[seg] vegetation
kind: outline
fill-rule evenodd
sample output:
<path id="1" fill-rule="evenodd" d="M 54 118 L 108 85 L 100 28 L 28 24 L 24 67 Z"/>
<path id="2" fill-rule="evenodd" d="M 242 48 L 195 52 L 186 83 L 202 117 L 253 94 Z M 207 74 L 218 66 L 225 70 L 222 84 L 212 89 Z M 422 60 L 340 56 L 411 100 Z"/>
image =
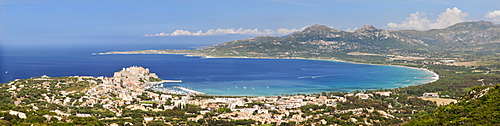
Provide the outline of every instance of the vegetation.
<path id="1" fill-rule="evenodd" d="M 500 84 L 492 87 L 482 86 L 475 87 L 470 90 L 470 93 L 461 98 L 460 102 L 439 107 L 438 109 L 431 113 L 427 115 L 422 116 L 405 124 L 410 126 L 417 125 L 482 125 L 496 125 L 500 124 L 500 111 L 497 106 L 500 106 Z"/>
<path id="2" fill-rule="evenodd" d="M 158 82 L 163 80 L 159 78 L 158 78 L 150 77 L 149 80 L 151 82 Z"/>
<path id="3" fill-rule="evenodd" d="M 500 59 L 498 55 L 500 47 L 499 41 L 500 26 L 487 22 L 464 22 L 446 28 L 426 31 L 414 31 L 410 30 L 392 31 L 378 29 L 372 26 L 366 26 L 354 32 L 348 32 L 332 29 L 326 26 L 316 25 L 307 28 L 302 32 L 295 33 L 284 37 L 264 36 L 249 39 L 232 41 L 202 49 L 192 50 L 160 50 L 134 51 L 125 53 L 154 53 L 191 54 L 206 56 L 247 57 L 298 58 L 335 59 L 347 61 L 378 64 L 389 64 L 425 68 L 437 73 L 441 76 L 438 81 L 426 84 L 392 89 L 386 89 L 348 92 L 334 92 L 305 95 L 317 97 L 326 96 L 330 98 L 337 96 L 345 96 L 345 101 L 338 101 L 334 106 L 318 105 L 305 105 L 298 108 L 286 108 L 290 110 L 300 110 L 302 117 L 319 116 L 302 122 L 290 121 L 279 125 L 310 125 L 320 123 L 328 125 L 364 125 L 368 124 L 377 125 L 442 125 L 498 125 L 500 116 L 498 106 L 500 106 L 500 85 L 492 85 L 500 83 Z M 60 77 L 56 78 L 40 77 L 14 81 L 0 86 L 0 125 L 108 125 L 114 123 L 120 124 L 149 125 L 222 125 L 226 126 L 255 124 L 256 120 L 234 120 L 227 118 L 214 118 L 218 115 L 232 113 L 231 109 L 226 106 L 221 106 L 213 110 L 203 109 L 199 106 L 189 104 L 176 106 L 171 109 L 156 111 L 127 108 L 125 105 L 116 107 L 121 111 L 121 116 L 107 109 L 100 103 L 96 103 L 91 106 L 84 106 L 87 91 L 96 84 L 101 83 L 100 80 L 70 77 Z M 427 92 L 436 92 L 442 97 L 459 99 L 458 103 L 438 107 L 434 102 L 423 100 L 418 97 Z M 171 98 L 161 104 L 152 100 L 145 92 L 141 94 L 132 103 L 147 104 L 159 109 L 163 105 L 172 105 Z M 443 64 L 434 65 L 442 59 L 453 59 L 459 61 L 477 61 L 476 65 L 458 66 Z M 347 94 L 367 93 L 372 94 L 378 91 L 389 91 L 393 93 L 389 96 L 373 95 L 368 100 Z M 264 107 L 265 102 L 247 103 L 236 108 L 251 108 L 255 106 Z M 111 101 L 120 100 L 116 93 L 108 93 L 100 97 Z M 160 117 L 164 121 L 154 120 L 146 123 L 145 117 Z M 290 119 L 298 112 L 290 112 L 281 118 Z M 26 114 L 26 118 L 9 113 L 13 111 Z M 195 99 L 210 99 L 216 96 L 196 96 Z M 187 119 L 199 116 L 204 118 L 196 121 Z M 158 78 L 148 78 L 150 82 L 162 81 Z M 275 110 L 269 110 L 273 114 L 285 114 Z M 91 117 L 74 116 L 77 114 L 87 114 Z M 71 115 L 63 116 L 59 113 L 67 113 Z M 352 52 L 359 52 L 354 56 Z M 203 116 L 201 110 L 206 112 Z"/>
<path id="4" fill-rule="evenodd" d="M 443 96 L 449 95 L 448 98 L 452 98 L 456 99 L 463 95 L 465 95 L 470 88 L 476 86 L 499 84 L 500 82 L 500 74 L 494 74 L 489 71 L 495 71 L 497 67 L 488 66 L 468 67 L 460 66 L 438 65 L 427 65 L 426 68 L 431 69 L 435 72 L 440 75 L 440 79 L 438 81 L 431 83 L 413 86 L 398 88 L 394 90 L 400 93 L 406 93 L 409 95 L 420 96 L 424 93 L 429 92 L 436 92 Z M 487 68 L 489 69 L 483 69 L 486 71 L 480 72 L 472 72 L 478 69 L 482 69 Z"/>
<path id="5" fill-rule="evenodd" d="M 352 125 L 362 125 L 366 123 L 377 125 L 388 125 L 408 123 L 408 125 L 468 125 L 473 123 L 477 124 L 476 119 L 485 118 L 484 125 L 497 124 L 497 110 L 494 106 L 498 106 L 497 99 L 498 89 L 500 85 L 490 88 L 490 92 L 482 97 L 478 97 L 477 93 L 484 90 L 493 83 L 500 84 L 500 76 L 493 71 L 499 70 L 497 65 L 477 66 L 422 65 L 414 63 L 410 64 L 394 63 L 395 64 L 431 69 L 441 75 L 441 79 L 433 83 L 393 89 L 383 89 L 351 92 L 352 94 L 361 93 L 373 94 L 378 91 L 389 91 L 394 93 L 389 96 L 374 95 L 367 99 L 360 99 L 354 96 L 347 96 L 345 102 L 337 102 L 336 106 L 314 105 L 306 105 L 299 108 L 303 113 L 302 117 L 320 115 L 318 118 L 311 119 L 301 122 L 287 122 L 279 125 L 308 125 L 323 121 L 327 124 Z M 82 103 L 77 100 L 71 100 L 75 106 L 65 106 L 40 100 L 52 97 L 60 99 L 67 97 L 74 99 L 79 99 L 85 97 L 84 91 L 93 85 L 92 80 L 80 80 L 70 77 L 60 77 L 56 78 L 34 78 L 12 82 L 17 88 L 14 94 L 9 86 L 1 85 L 0 90 L 10 90 L 0 92 L 0 109 L 1 125 L 17 125 L 38 124 L 43 125 L 47 124 L 54 125 L 108 125 L 112 123 L 123 124 L 127 122 L 139 125 L 143 124 L 145 117 L 163 117 L 165 122 L 155 121 L 148 122 L 147 125 L 166 125 L 166 123 L 181 125 L 245 125 L 256 124 L 255 120 L 212 119 L 218 115 L 233 112 L 228 107 L 222 106 L 203 115 L 206 120 L 190 121 L 186 119 L 200 115 L 200 111 L 207 110 L 195 105 L 186 105 L 181 108 L 175 106 L 172 110 L 156 111 L 131 110 L 123 107 L 121 116 L 117 116 L 114 112 L 109 111 L 98 104 L 93 107 L 76 107 Z M 419 98 L 424 92 L 437 92 L 442 96 L 449 95 L 450 98 L 461 98 L 459 103 L 439 107 L 433 102 L 423 100 Z M 327 92 L 319 94 L 299 94 L 313 97 L 326 96 L 330 98 L 337 96 L 346 96 L 348 92 Z M 265 102 L 254 102 L 236 108 L 252 108 L 256 106 L 264 107 Z M 25 113 L 28 117 L 24 119 L 7 113 L 11 110 Z M 56 118 L 57 114 L 51 110 L 57 110 L 71 114 L 73 116 L 59 116 L 63 118 Z M 158 105 L 159 103 L 151 101 L 134 101 L 137 103 Z M 198 96 L 193 99 L 210 99 L 220 96 Z M 144 100 L 152 100 L 149 96 L 144 93 L 137 97 Z M 90 114 L 92 117 L 77 117 L 73 115 L 78 114 Z M 69 90 L 71 86 L 80 87 L 84 90 Z M 274 114 L 284 114 L 277 111 L 268 111 Z M 106 98 L 117 99 L 112 94 Z M 294 113 L 290 113 L 290 115 L 283 118 L 290 118 Z M 384 113 L 390 114 L 395 117 L 388 117 Z M 115 118 L 110 120 L 101 120 L 105 118 Z M 62 92 L 73 92 L 65 95 Z M 477 94 L 470 93 L 470 89 Z M 328 116 L 320 114 L 330 113 Z M 18 105 L 12 103 L 19 101 Z M 475 87 L 483 85 L 487 86 Z"/>

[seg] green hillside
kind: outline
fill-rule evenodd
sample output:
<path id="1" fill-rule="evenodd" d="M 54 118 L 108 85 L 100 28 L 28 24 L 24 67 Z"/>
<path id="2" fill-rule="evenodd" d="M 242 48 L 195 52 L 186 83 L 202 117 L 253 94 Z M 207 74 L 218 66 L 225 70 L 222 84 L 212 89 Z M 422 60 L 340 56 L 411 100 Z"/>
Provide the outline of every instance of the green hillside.
<path id="1" fill-rule="evenodd" d="M 459 102 L 457 103 L 439 107 L 439 108 L 432 113 L 428 115 L 420 117 L 411 121 L 405 125 L 413 126 L 416 125 L 496 125 L 500 124 L 500 84 L 493 87 L 480 86 L 472 88 L 468 94 L 461 98 Z"/>

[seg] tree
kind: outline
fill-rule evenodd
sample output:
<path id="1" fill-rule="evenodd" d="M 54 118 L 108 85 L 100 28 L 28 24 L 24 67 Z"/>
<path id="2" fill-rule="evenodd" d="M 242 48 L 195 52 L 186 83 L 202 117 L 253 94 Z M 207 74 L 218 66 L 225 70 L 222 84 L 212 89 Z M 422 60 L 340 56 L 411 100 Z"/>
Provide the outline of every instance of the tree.
<path id="1" fill-rule="evenodd" d="M 219 107 L 217 110 L 218 113 L 228 113 L 232 112 L 230 108 L 224 107 Z"/>
<path id="2" fill-rule="evenodd" d="M 44 117 L 31 115 L 32 116 L 28 116 L 28 118 L 26 120 L 27 122 L 32 123 L 43 123 L 46 121 L 44 120 L 48 120 Z"/>

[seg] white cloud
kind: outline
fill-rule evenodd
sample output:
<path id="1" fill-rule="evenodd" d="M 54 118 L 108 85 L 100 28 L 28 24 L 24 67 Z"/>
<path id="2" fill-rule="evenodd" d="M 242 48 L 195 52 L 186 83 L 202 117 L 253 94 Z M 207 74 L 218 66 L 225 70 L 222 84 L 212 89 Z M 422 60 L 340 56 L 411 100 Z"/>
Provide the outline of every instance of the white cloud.
<path id="1" fill-rule="evenodd" d="M 281 35 L 285 35 L 293 33 L 299 31 L 301 31 L 301 29 L 294 29 L 296 28 L 288 29 L 284 28 L 280 28 L 274 33 Z M 303 27 L 302 29 L 304 29 Z"/>
<path id="2" fill-rule="evenodd" d="M 491 20 L 496 23 L 500 23 L 500 10 L 497 10 L 493 11 L 486 13 L 485 17 Z"/>
<path id="3" fill-rule="evenodd" d="M 395 23 L 388 23 L 386 27 L 396 29 L 413 29 L 420 30 L 437 29 L 444 28 L 457 23 L 466 21 L 465 17 L 469 16 L 467 15 L 469 14 L 462 12 L 459 8 L 455 7 L 451 9 L 447 8 L 445 12 L 441 13 L 436 20 L 430 20 L 426 17 L 426 13 L 418 11 L 409 15 L 411 16 L 407 18 L 407 20 L 399 24 Z"/>
<path id="4" fill-rule="evenodd" d="M 357 30 L 359 28 L 348 28 L 344 31 L 351 32 L 353 32 Z"/>
<path id="5" fill-rule="evenodd" d="M 402 29 L 415 29 L 419 30 L 428 29 L 430 28 L 431 21 L 425 17 L 425 12 L 420 12 L 418 11 L 415 13 L 410 14 L 410 17 L 407 18 L 407 21 L 402 22 L 401 24 L 393 23 L 392 22 L 387 24 L 387 27 L 391 28 Z"/>
<path id="6" fill-rule="evenodd" d="M 167 33 L 149 34 L 143 35 L 147 37 L 154 36 L 209 36 L 218 35 L 237 34 L 258 35 L 286 35 L 295 32 L 300 31 L 299 29 L 291 28 L 293 29 L 280 28 L 275 31 L 274 31 L 270 29 L 266 29 L 261 31 L 257 28 L 253 29 L 244 29 L 242 28 L 236 29 L 230 28 L 232 29 L 211 29 L 204 32 L 202 30 L 196 31 L 198 32 L 193 32 L 185 30 L 177 30 L 171 33 Z"/>

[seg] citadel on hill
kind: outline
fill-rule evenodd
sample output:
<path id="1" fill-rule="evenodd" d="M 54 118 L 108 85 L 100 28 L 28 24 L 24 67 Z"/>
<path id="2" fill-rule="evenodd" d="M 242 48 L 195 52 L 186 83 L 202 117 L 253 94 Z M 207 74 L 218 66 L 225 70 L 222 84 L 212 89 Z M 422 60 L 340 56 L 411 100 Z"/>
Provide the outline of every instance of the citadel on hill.
<path id="1" fill-rule="evenodd" d="M 161 80 L 162 79 L 158 79 L 158 76 L 154 73 L 150 73 L 148 68 L 133 66 L 134 67 L 124 68 L 121 71 L 115 72 L 113 77 L 107 78 L 105 79 L 104 84 L 108 84 L 119 83 L 123 84 L 123 86 L 128 87 L 132 87 L 136 88 L 148 86 L 149 82 Z"/>

